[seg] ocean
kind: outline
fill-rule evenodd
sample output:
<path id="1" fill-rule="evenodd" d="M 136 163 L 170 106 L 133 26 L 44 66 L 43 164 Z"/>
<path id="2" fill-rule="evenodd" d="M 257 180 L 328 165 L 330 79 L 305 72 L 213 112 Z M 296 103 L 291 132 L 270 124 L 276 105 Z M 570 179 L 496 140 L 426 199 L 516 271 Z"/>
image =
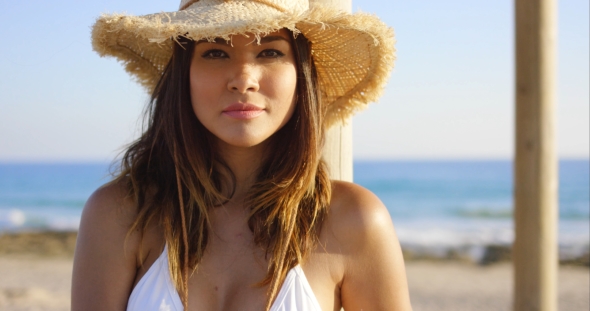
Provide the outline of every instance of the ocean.
<path id="1" fill-rule="evenodd" d="M 373 191 L 387 207 L 392 217 L 398 237 L 403 248 L 432 257 L 448 257 L 450 253 L 458 253 L 477 261 L 484 255 L 486 246 L 510 246 L 514 239 L 513 208 L 512 193 L 513 189 L 511 161 L 398 161 L 394 162 L 355 162 L 354 177 L 355 182 Z M 559 255 L 562 260 L 572 260 L 588 254 L 590 235 L 590 160 L 566 160 L 559 163 L 559 220 L 558 227 Z"/>
<path id="2" fill-rule="evenodd" d="M 485 246 L 493 245 L 510 245 L 514 238 L 512 215 L 512 163 L 507 161 L 358 161 L 354 165 L 354 181 L 375 193 L 387 207 L 393 220 L 400 243 L 406 249 L 443 257 L 452 251 L 459 251 L 473 257 L 481 256 Z M 71 164 L 6 164 L 0 164 L 0 232 L 51 230 L 77 230 L 84 202 L 95 189 L 110 179 L 109 163 Z M 573 258 L 588 254 L 590 235 L 590 160 L 566 160 L 560 162 L 559 195 L 559 241 L 560 257 L 564 259 Z"/>

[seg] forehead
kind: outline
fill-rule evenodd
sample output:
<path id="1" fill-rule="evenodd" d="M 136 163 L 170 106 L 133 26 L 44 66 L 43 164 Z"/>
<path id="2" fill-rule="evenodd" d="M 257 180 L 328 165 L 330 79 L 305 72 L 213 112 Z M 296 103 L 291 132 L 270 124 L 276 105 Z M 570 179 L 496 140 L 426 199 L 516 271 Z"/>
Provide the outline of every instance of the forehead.
<path id="1" fill-rule="evenodd" d="M 196 42 L 196 44 L 205 43 L 210 43 L 226 45 L 233 46 L 234 43 L 239 43 L 247 45 L 254 43 L 259 44 L 263 44 L 278 41 L 284 41 L 288 43 L 292 43 L 292 33 L 285 29 L 281 29 L 281 30 L 269 33 L 265 35 L 256 35 L 252 33 L 241 34 L 235 35 L 230 36 L 229 40 L 222 38 L 217 38 L 213 40 L 200 40 Z"/>

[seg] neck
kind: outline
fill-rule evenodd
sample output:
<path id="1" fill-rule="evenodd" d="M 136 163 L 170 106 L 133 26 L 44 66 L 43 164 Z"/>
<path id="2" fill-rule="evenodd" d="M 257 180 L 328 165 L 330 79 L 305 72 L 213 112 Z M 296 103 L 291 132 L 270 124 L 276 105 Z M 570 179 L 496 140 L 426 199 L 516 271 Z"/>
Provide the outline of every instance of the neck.
<path id="1" fill-rule="evenodd" d="M 250 147 L 241 147 L 231 146 L 219 141 L 218 147 L 221 155 L 235 177 L 235 191 L 231 200 L 235 203 L 243 202 L 246 194 L 256 180 L 257 174 L 265 155 L 265 150 L 268 143 L 262 143 L 258 145 Z"/>

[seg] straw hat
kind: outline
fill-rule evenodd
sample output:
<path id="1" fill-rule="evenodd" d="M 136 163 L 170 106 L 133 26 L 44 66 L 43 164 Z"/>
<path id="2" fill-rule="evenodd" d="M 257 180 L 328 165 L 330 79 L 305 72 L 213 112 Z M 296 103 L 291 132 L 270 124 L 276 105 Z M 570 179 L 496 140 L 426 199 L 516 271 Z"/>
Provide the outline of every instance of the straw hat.
<path id="1" fill-rule="evenodd" d="M 92 29 L 92 42 L 94 50 L 102 56 L 114 56 L 124 63 L 126 70 L 151 93 L 172 55 L 174 40 L 180 36 L 195 40 L 229 39 L 231 35 L 252 33 L 258 37 L 285 27 L 295 33 L 302 33 L 311 43 L 313 59 L 317 70 L 321 96 L 327 107 L 326 125 L 330 126 L 339 121 L 344 121 L 358 110 L 379 98 L 392 68 L 395 57 L 393 31 L 375 16 L 363 13 L 350 14 L 317 4 L 309 4 L 308 0 L 181 0 L 179 11 L 137 16 L 118 14 L 101 15 Z"/>

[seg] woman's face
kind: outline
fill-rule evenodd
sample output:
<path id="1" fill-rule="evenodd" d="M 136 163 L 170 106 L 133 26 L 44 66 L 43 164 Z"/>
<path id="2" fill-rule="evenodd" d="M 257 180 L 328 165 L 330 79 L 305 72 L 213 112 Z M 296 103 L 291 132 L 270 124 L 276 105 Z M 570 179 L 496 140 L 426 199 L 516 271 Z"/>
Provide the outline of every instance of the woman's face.
<path id="1" fill-rule="evenodd" d="M 233 36 L 231 41 L 219 40 L 215 42 L 200 41 L 196 43 L 190 67 L 190 88 L 192 105 L 195 115 L 203 125 L 221 141 L 233 146 L 250 147 L 265 141 L 287 123 L 294 111 L 297 74 L 290 34 L 284 29 L 262 37 L 259 45 L 253 35 L 247 37 L 240 35 Z"/>

